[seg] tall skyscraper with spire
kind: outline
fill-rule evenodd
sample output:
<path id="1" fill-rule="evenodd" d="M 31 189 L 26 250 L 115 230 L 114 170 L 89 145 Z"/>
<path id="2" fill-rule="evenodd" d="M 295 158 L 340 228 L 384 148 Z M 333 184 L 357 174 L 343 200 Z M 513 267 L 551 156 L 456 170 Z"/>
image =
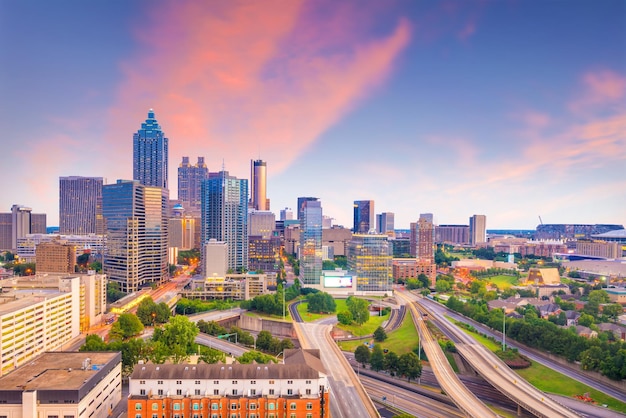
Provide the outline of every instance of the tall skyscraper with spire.
<path id="1" fill-rule="evenodd" d="M 156 119 L 153 109 L 149 109 L 148 116 L 145 122 L 141 124 L 141 128 L 133 136 L 133 179 L 139 181 L 142 185 L 149 186 L 154 186 L 168 189 L 168 141 Z"/>
<path id="2" fill-rule="evenodd" d="M 59 200 L 59 233 L 66 235 L 104 234 L 104 227 L 102 213 L 102 197 L 103 177 L 90 177 L 70 176 L 68 177 L 60 177 L 59 182 L 60 199 Z"/>
<path id="3" fill-rule="evenodd" d="M 183 156 L 182 161 L 178 169 L 178 199 L 185 208 L 200 212 L 201 204 L 201 187 L 202 181 L 206 180 L 209 176 L 208 168 L 203 157 L 198 157 L 196 165 L 190 164 L 189 157 Z"/>
<path id="4" fill-rule="evenodd" d="M 249 268 L 248 267 L 248 180 L 240 179 L 229 175 L 228 171 L 222 171 L 217 175 L 202 182 L 202 205 L 201 209 L 202 239 L 203 246 L 211 239 L 227 243 L 227 258 L 228 268 L 235 271 Z"/>
<path id="5" fill-rule="evenodd" d="M 269 203 L 269 199 L 267 199 L 267 165 L 265 161 L 259 160 L 251 160 L 251 178 L 250 201 L 250 207 L 255 210 L 268 211 L 270 210 Z"/>

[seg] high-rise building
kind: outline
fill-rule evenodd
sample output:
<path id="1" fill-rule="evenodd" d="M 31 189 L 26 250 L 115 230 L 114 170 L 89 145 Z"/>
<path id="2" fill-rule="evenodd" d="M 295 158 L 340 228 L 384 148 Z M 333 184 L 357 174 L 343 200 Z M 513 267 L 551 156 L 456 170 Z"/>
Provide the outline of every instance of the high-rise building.
<path id="1" fill-rule="evenodd" d="M 460 244 L 469 244 L 469 225 L 439 225 L 435 227 L 435 242 L 439 243 Z"/>
<path id="2" fill-rule="evenodd" d="M 228 268 L 228 244 L 224 242 L 211 238 L 203 245 L 202 262 L 202 270 L 205 278 L 225 278 Z"/>
<path id="3" fill-rule="evenodd" d="M 43 233 L 43 234 L 47 233 L 47 214 L 41 214 L 31 213 L 31 234 Z"/>
<path id="4" fill-rule="evenodd" d="M 270 238 L 274 233 L 276 222 L 274 213 L 269 211 L 249 210 L 248 215 L 248 236 L 261 236 L 266 239 Z"/>
<path id="5" fill-rule="evenodd" d="M 469 218 L 469 231 L 470 245 L 474 246 L 478 244 L 486 242 L 486 215 L 474 215 Z"/>
<path id="6" fill-rule="evenodd" d="M 267 197 L 267 169 L 266 162 L 261 160 L 251 160 L 250 206 L 252 209 L 264 211 L 270 211 L 269 200 Z"/>
<path id="7" fill-rule="evenodd" d="M 417 232 L 418 236 L 417 245 L 417 259 L 434 264 L 434 229 L 432 221 L 430 221 L 428 217 L 420 218 L 417 224 Z"/>
<path id="8" fill-rule="evenodd" d="M 71 176 L 67 177 L 60 177 L 59 182 L 60 199 L 59 200 L 60 207 L 59 214 L 59 234 L 80 235 L 95 234 L 102 235 L 104 232 L 104 227 L 102 215 L 102 191 L 103 181 L 102 177 L 88 177 Z"/>
<path id="9" fill-rule="evenodd" d="M 209 176 L 208 169 L 203 157 L 198 157 L 196 165 L 191 165 L 189 161 L 189 157 L 183 156 L 182 161 L 178 169 L 178 199 L 185 208 L 195 211 L 200 211 L 201 203 L 201 187 L 202 181 L 206 180 Z"/>
<path id="10" fill-rule="evenodd" d="M 168 141 L 156 119 L 154 111 L 150 109 L 146 121 L 141 124 L 141 128 L 133 136 L 133 179 L 139 181 L 141 185 L 152 186 L 168 189 Z"/>
<path id="11" fill-rule="evenodd" d="M 12 213 L 0 213 L 0 251 L 12 250 Z"/>
<path id="12" fill-rule="evenodd" d="M 55 239 L 54 241 L 41 243 L 36 248 L 36 271 L 39 273 L 74 273 L 76 264 L 76 246 Z"/>
<path id="13" fill-rule="evenodd" d="M 300 228 L 300 245 L 299 249 L 300 269 L 300 278 L 303 285 L 320 284 L 320 280 L 322 268 L 322 210 L 321 203 L 317 198 L 307 197 L 298 198 Z"/>
<path id="14" fill-rule="evenodd" d="M 228 243 L 228 268 L 236 271 L 248 268 L 248 181 L 231 176 L 227 171 L 221 171 L 218 176 L 211 177 L 202 183 L 202 242 L 206 243 L 211 238 Z"/>
<path id="15" fill-rule="evenodd" d="M 355 273 L 357 282 L 357 291 L 366 291 L 387 292 L 392 290 L 393 277 L 392 274 L 392 252 L 388 235 L 370 234 L 354 234 L 352 239 L 348 244 L 347 256 L 348 270 Z"/>
<path id="16" fill-rule="evenodd" d="M 103 186 L 103 214 L 106 228 L 107 244 L 103 260 L 103 269 L 109 280 L 119 282 L 122 291 L 135 292 L 142 286 L 150 282 L 161 283 L 168 277 L 167 255 L 168 243 L 168 221 L 167 216 L 168 190 L 160 187 L 144 186 L 138 180 L 130 181 L 118 180 L 117 183 Z"/>
<path id="17" fill-rule="evenodd" d="M 375 228 L 375 221 L 374 200 L 362 200 L 360 201 L 354 201 L 354 222 L 353 231 L 354 233 L 367 234 L 370 230 Z"/>
<path id="18" fill-rule="evenodd" d="M 17 240 L 31 233 L 31 213 L 32 209 L 21 205 L 13 205 L 11 209 L 12 215 L 12 249 L 17 249 Z"/>
<path id="19" fill-rule="evenodd" d="M 292 212 L 291 208 L 286 208 L 281 210 L 280 211 L 280 220 L 282 221 L 289 220 L 293 220 L 293 210 Z"/>
<path id="20" fill-rule="evenodd" d="M 376 229 L 378 233 L 390 235 L 393 234 L 394 228 L 394 212 L 383 212 L 383 213 L 376 215 Z"/>

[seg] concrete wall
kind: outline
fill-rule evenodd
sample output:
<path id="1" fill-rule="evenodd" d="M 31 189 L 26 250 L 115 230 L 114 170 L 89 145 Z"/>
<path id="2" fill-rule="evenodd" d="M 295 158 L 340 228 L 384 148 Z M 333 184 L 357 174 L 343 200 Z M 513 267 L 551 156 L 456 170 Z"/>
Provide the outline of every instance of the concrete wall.
<path id="1" fill-rule="evenodd" d="M 266 318 L 262 318 L 245 315 L 241 315 L 237 326 L 243 329 L 258 333 L 261 331 L 269 331 L 274 337 L 280 337 L 295 338 L 296 334 L 293 326 L 291 322 L 274 321 Z"/>

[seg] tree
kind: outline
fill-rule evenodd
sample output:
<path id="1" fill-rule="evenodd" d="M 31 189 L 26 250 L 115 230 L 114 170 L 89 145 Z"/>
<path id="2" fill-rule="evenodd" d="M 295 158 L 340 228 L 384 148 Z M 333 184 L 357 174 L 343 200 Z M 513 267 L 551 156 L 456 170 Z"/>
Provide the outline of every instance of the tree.
<path id="1" fill-rule="evenodd" d="M 384 369 L 384 355 L 383 350 L 379 344 L 375 344 L 373 348 L 372 352 L 370 356 L 370 361 L 371 369 L 375 371 L 379 371 Z"/>
<path id="2" fill-rule="evenodd" d="M 137 307 L 136 315 L 144 326 L 149 326 L 154 324 L 157 320 L 157 305 L 150 296 L 140 301 L 139 305 Z"/>
<path id="3" fill-rule="evenodd" d="M 120 299 L 126 295 L 125 293 L 120 290 L 120 285 L 118 282 L 112 281 L 107 281 L 107 301 L 108 303 L 112 303 Z"/>
<path id="4" fill-rule="evenodd" d="M 428 288 L 431 284 L 431 282 L 428 276 L 423 273 L 422 273 L 418 275 L 417 279 L 422 285 L 422 287 Z"/>
<path id="5" fill-rule="evenodd" d="M 99 335 L 95 334 L 91 334 L 86 336 L 85 342 L 79 349 L 79 351 L 107 351 L 107 345 L 104 341 Z"/>
<path id="6" fill-rule="evenodd" d="M 203 320 L 199 320 L 197 323 L 197 326 L 200 332 L 211 335 L 215 336 L 220 335 L 227 333 L 227 329 L 216 322 L 212 321 L 207 322 Z"/>
<path id="7" fill-rule="evenodd" d="M 307 295 L 308 304 L 307 308 L 308 312 L 319 313 L 334 313 L 336 310 L 336 303 L 333 297 L 329 294 L 325 292 L 318 292 Z"/>
<path id="8" fill-rule="evenodd" d="M 393 351 L 389 351 L 385 356 L 385 369 L 389 371 L 392 376 L 397 374 L 399 366 L 399 359 L 398 355 L 394 352 Z"/>
<path id="9" fill-rule="evenodd" d="M 162 327 L 156 329 L 153 335 L 153 341 L 159 341 L 171 349 L 173 353 L 181 353 L 190 354 L 196 351 L 195 339 L 199 332 L 198 327 L 185 316 L 178 315 L 171 318 L 169 322 Z"/>
<path id="10" fill-rule="evenodd" d="M 435 290 L 438 292 L 445 292 L 450 291 L 451 287 L 450 283 L 447 280 L 439 279 L 436 281 Z"/>
<path id="11" fill-rule="evenodd" d="M 368 321 L 370 316 L 368 306 L 369 308 L 369 301 L 351 296 L 347 298 L 346 303 L 348 309 L 352 315 L 353 319 L 358 325 L 362 325 Z"/>
<path id="12" fill-rule="evenodd" d="M 373 334 L 375 341 L 382 342 L 387 339 L 387 335 L 383 327 L 381 326 L 379 326 L 374 332 Z"/>
<path id="13" fill-rule="evenodd" d="M 352 315 L 350 311 L 344 310 L 346 311 L 342 311 L 337 314 L 337 319 L 339 323 L 345 325 L 349 325 L 351 324 L 353 320 Z"/>
<path id="14" fill-rule="evenodd" d="M 360 363 L 364 367 L 370 360 L 370 350 L 364 345 L 359 345 L 355 350 L 355 360 Z"/>
<path id="15" fill-rule="evenodd" d="M 225 362 L 226 358 L 225 353 L 222 352 L 216 349 L 210 348 L 212 347 L 207 347 L 199 346 L 199 353 L 200 355 L 199 360 L 204 362 L 208 364 L 215 364 L 219 362 Z"/>
<path id="16" fill-rule="evenodd" d="M 112 325 L 109 335 L 110 340 L 122 341 L 132 337 L 138 335 L 143 331 L 144 327 L 143 325 L 136 315 L 128 313 L 119 314 L 118 320 Z"/>
<path id="17" fill-rule="evenodd" d="M 611 319 L 616 320 L 618 316 L 622 314 L 624 309 L 621 305 L 617 303 L 612 303 L 614 304 L 609 304 L 604 306 L 603 309 L 603 314 L 605 315 Z"/>
<path id="18" fill-rule="evenodd" d="M 399 364 L 399 374 L 407 378 L 409 382 L 413 379 L 415 379 L 421 376 L 422 368 L 421 362 L 416 354 L 412 352 L 411 352 L 400 355 L 398 362 Z"/>
<path id="19" fill-rule="evenodd" d="M 271 346 L 273 338 L 274 338 L 270 332 L 265 330 L 261 331 L 260 331 L 257 337 L 256 342 L 256 348 L 262 350 L 269 350 Z"/>
<path id="20" fill-rule="evenodd" d="M 588 327 L 594 323 L 594 317 L 591 315 L 586 313 L 582 313 L 578 320 L 578 324 L 584 326 Z"/>

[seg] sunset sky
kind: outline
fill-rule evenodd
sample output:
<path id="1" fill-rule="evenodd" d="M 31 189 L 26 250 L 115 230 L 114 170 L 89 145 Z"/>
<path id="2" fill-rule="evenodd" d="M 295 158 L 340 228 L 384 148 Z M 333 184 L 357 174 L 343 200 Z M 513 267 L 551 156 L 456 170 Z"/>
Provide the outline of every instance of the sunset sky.
<path id="1" fill-rule="evenodd" d="M 351 228 L 353 200 L 375 200 L 375 212 L 395 212 L 395 228 L 406 228 L 424 212 L 434 213 L 436 224 L 467 224 L 471 214 L 486 214 L 488 228 L 534 229 L 542 217 L 544 223 L 626 223 L 626 2 L 622 0 L 474 0 L 234 1 L 6 0 L 0 2 L 0 212 L 9 212 L 12 204 L 22 204 L 48 216 L 48 225 L 58 225 L 59 176 L 100 176 L 109 182 L 132 178 L 132 137 L 152 107 L 169 141 L 170 197 L 177 197 L 177 168 L 183 156 L 205 156 L 210 172 L 224 168 L 238 178 L 249 178 L 251 158 L 267 160 L 269 198 L 274 213 L 286 207 L 295 209 L 297 196 L 319 196 L 324 214 L 335 218 L 335 223 Z"/>

